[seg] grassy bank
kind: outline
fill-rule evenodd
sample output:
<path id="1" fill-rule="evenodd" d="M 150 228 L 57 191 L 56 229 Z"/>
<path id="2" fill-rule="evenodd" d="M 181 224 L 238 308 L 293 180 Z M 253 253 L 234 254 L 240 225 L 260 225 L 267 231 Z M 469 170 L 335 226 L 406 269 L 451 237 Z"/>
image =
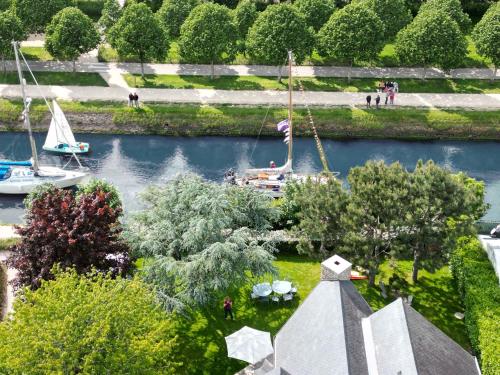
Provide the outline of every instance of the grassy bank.
<path id="1" fill-rule="evenodd" d="M 319 281 L 320 271 L 319 263 L 304 257 L 293 256 L 280 256 L 275 263 L 279 270 L 279 279 L 286 278 L 298 286 L 298 296 L 289 303 L 260 303 L 250 299 L 251 285 L 229 291 L 234 303 L 236 321 L 224 321 L 220 306 L 209 306 L 196 312 L 192 320 L 179 322 L 180 336 L 185 357 L 186 374 L 233 374 L 245 366 L 243 362 L 227 358 L 224 337 L 246 325 L 258 329 L 271 332 L 274 336 Z M 464 322 L 454 318 L 453 314 L 458 311 L 463 311 L 460 302 L 460 298 L 453 287 L 447 266 L 433 273 L 422 271 L 418 284 L 414 285 L 411 282 L 400 292 L 404 295 L 414 295 L 412 306 L 439 328 L 465 348 L 469 348 Z M 395 299 L 390 296 L 386 299 L 382 297 L 378 288 L 368 288 L 366 279 L 353 282 L 375 312 Z M 386 285 L 391 275 L 396 272 L 410 281 L 411 269 L 411 261 L 402 261 L 392 268 L 387 261 L 382 265 L 379 279 L 383 279 Z M 387 287 L 390 295 L 390 286 Z"/>
<path id="2" fill-rule="evenodd" d="M 144 79 L 138 74 L 125 74 L 124 77 L 129 86 L 133 87 L 148 88 L 193 89 L 253 90 L 288 90 L 286 79 L 279 83 L 276 77 L 250 76 L 223 76 L 213 79 L 206 76 L 172 75 L 145 75 Z M 417 79 L 397 79 L 401 92 L 420 93 L 500 93 L 500 82 L 492 82 L 488 80 L 470 79 L 429 79 L 425 80 Z M 344 78 L 300 77 L 305 91 L 359 92 L 375 92 L 381 79 L 367 78 L 360 78 L 352 79 L 350 83 Z M 299 89 L 298 79 L 294 79 L 295 90 Z"/>
<path id="3" fill-rule="evenodd" d="M 276 131 L 275 124 L 287 116 L 287 108 L 277 107 L 251 107 L 148 104 L 139 109 L 128 108 L 125 104 L 105 102 L 62 102 L 61 106 L 70 120 L 74 129 L 81 132 L 114 133 L 139 133 L 193 136 L 206 135 L 255 136 L 259 134 L 267 136 L 282 136 Z M 475 111 L 399 108 L 378 110 L 346 107 L 347 108 L 312 108 L 312 114 L 320 136 L 324 138 L 387 138 L 420 139 L 500 139 L 500 111 Z M 5 130 L 23 130 L 18 119 L 22 109 L 21 101 L 0 100 L 0 129 Z M 50 119 L 47 109 L 41 101 L 33 101 L 31 116 L 35 129 L 45 130 Z M 312 136 L 312 131 L 307 119 L 307 111 L 303 108 L 295 108 L 294 113 L 296 136 Z"/>
<path id="4" fill-rule="evenodd" d="M 40 85 L 57 85 L 88 86 L 99 86 L 106 87 L 108 86 L 106 82 L 98 73 L 64 72 L 34 72 L 35 77 Z M 19 84 L 19 78 L 17 72 L 11 72 L 3 73 L 0 73 L 0 84 Z M 30 84 L 35 84 L 30 74 L 24 74 L 26 81 Z"/>

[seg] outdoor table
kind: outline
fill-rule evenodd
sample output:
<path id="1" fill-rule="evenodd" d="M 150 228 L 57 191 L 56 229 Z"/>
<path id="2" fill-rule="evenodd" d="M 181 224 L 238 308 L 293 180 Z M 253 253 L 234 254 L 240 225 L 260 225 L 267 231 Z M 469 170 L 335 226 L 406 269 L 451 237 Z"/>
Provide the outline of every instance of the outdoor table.
<path id="1" fill-rule="evenodd" d="M 287 281 L 282 281 L 276 280 L 278 281 L 274 281 L 272 285 L 272 289 L 275 293 L 282 294 L 286 294 L 290 292 L 292 288 L 291 282 Z"/>
<path id="2" fill-rule="evenodd" d="M 265 297 L 269 296 L 272 292 L 271 284 L 266 282 L 264 283 L 257 284 L 253 286 L 253 291 L 257 296 L 261 297 Z"/>

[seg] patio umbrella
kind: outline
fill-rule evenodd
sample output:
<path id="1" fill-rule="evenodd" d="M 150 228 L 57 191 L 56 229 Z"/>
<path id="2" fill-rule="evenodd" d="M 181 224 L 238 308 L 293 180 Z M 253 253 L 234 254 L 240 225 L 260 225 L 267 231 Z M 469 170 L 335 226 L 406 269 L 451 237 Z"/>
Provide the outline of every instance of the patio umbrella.
<path id="1" fill-rule="evenodd" d="M 254 364 L 265 358 L 274 352 L 273 346 L 272 346 L 270 333 L 258 330 L 245 326 L 244 327 L 225 338 L 227 346 L 228 357 L 242 360 L 252 364 Z"/>

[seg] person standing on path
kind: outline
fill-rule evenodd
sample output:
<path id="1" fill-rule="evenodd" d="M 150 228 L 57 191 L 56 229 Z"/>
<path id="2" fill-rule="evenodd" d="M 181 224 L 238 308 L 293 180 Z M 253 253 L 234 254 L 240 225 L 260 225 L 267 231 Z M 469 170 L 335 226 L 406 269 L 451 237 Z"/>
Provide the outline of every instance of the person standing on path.
<path id="1" fill-rule="evenodd" d="M 375 100 L 376 105 L 376 109 L 379 109 L 379 105 L 381 98 L 380 100 L 380 96 L 378 93 L 377 96 Z"/>
<path id="2" fill-rule="evenodd" d="M 385 94 L 385 105 L 389 104 L 388 103 L 389 93 L 389 89 L 387 86 L 384 90 Z"/>
<path id="3" fill-rule="evenodd" d="M 390 91 L 390 104 L 393 105 L 394 103 L 395 93 L 394 91 Z"/>
<path id="4" fill-rule="evenodd" d="M 129 93 L 128 98 L 128 107 L 129 107 L 133 106 L 134 102 L 134 95 L 131 93 Z"/>
<path id="5" fill-rule="evenodd" d="M 135 107 L 138 108 L 139 108 L 139 100 L 138 102 L 139 98 L 138 95 L 135 91 L 133 95 L 133 100 L 135 104 Z"/>
<path id="6" fill-rule="evenodd" d="M 395 81 L 393 82 L 394 86 L 394 90 L 395 92 L 399 92 L 399 84 Z"/>
<path id="7" fill-rule="evenodd" d="M 229 296 L 226 296 L 224 300 L 224 319 L 226 320 L 229 315 L 231 318 L 231 320 L 234 320 L 234 318 L 232 310 L 232 305 L 233 303 Z"/>
<path id="8" fill-rule="evenodd" d="M 371 95 L 369 95 L 366 97 L 367 107 L 367 108 L 371 108 Z"/>

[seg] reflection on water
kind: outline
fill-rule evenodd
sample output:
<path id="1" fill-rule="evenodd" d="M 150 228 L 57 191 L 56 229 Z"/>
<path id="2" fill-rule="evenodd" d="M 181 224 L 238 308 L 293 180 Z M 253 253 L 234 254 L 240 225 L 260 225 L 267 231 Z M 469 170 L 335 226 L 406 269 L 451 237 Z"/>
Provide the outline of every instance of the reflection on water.
<path id="1" fill-rule="evenodd" d="M 91 143 L 92 153 L 81 160 L 90 168 L 93 175 L 99 178 L 104 178 L 116 185 L 122 194 L 125 208 L 129 212 L 139 208 L 137 195 L 146 185 L 164 183 L 180 173 L 190 172 L 199 174 L 210 180 L 220 181 L 225 171 L 232 167 L 240 171 L 250 166 L 265 167 L 273 159 L 278 165 L 285 162 L 287 147 L 280 139 L 261 138 L 257 144 L 254 138 L 238 137 L 209 137 L 187 138 L 151 136 L 101 135 L 89 134 L 76 136 L 79 140 Z M 323 145 L 332 169 L 339 172 L 344 179 L 351 167 L 364 164 L 368 159 L 381 159 L 387 162 L 399 161 L 407 168 L 412 169 L 418 159 L 432 160 L 455 171 L 466 171 L 470 176 L 485 181 L 487 186 L 486 200 L 493 206 L 485 217 L 489 220 L 500 220 L 500 142 L 462 142 L 456 141 L 410 142 L 387 140 L 362 140 L 340 141 L 324 140 Z M 297 139 L 294 143 L 294 163 L 296 171 L 309 173 L 322 170 L 313 139 Z M 18 160 L 27 159 L 31 156 L 26 135 L 21 133 L 0 133 L 0 157 Z M 0 201 L 0 222 L 19 222 L 23 214 L 22 197 L 1 196 Z M 66 162 L 67 158 L 40 152 L 41 162 L 61 165 Z M 45 134 L 36 134 L 36 140 L 40 151 Z"/>

